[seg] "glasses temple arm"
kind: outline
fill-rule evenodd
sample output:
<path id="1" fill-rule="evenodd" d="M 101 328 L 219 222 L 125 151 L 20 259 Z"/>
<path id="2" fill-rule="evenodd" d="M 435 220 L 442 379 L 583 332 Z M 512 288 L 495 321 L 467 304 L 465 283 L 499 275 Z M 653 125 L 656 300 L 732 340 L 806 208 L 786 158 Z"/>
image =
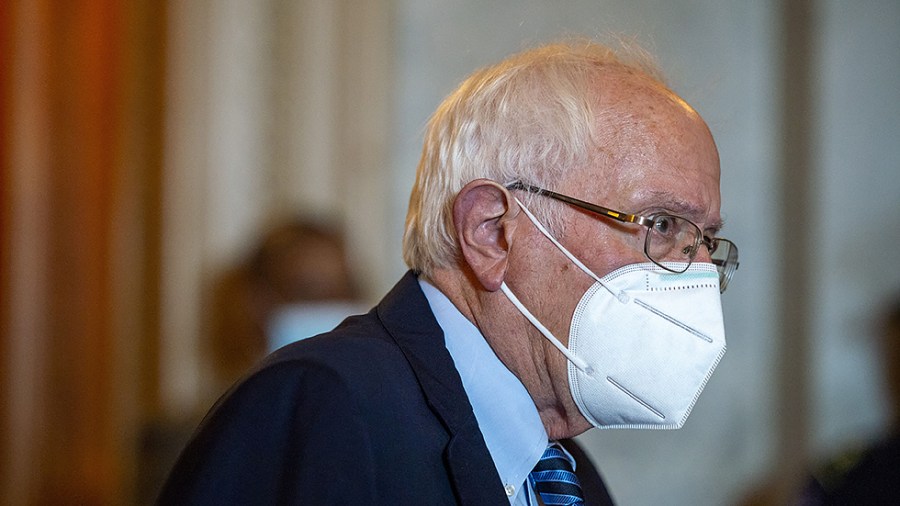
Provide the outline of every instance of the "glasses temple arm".
<path id="1" fill-rule="evenodd" d="M 520 181 L 517 181 L 506 186 L 507 189 L 518 189 L 545 196 L 567 203 L 588 211 L 626 223 L 635 223 L 649 227 L 652 221 L 644 217 L 617 211 L 584 201 L 579 199 L 527 184 Z"/>

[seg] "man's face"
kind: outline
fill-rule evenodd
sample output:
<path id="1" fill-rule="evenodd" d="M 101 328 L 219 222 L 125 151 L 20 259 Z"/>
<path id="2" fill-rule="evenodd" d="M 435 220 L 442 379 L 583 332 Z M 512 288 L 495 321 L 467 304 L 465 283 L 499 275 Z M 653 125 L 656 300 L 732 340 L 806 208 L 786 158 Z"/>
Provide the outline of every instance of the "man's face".
<path id="1" fill-rule="evenodd" d="M 708 235 L 714 235 L 721 226 L 719 182 L 719 162 L 716 148 L 708 129 L 696 112 L 671 93 L 641 78 L 623 76 L 603 86 L 602 104 L 607 113 L 598 125 L 607 143 L 592 164 L 549 189 L 620 211 L 646 216 L 665 212 L 690 219 Z M 528 239 L 516 247 L 507 282 L 524 304 L 567 346 L 569 327 L 575 307 L 594 280 L 575 266 L 522 216 L 522 231 Z M 561 203 L 561 226 L 556 238 L 597 275 L 602 276 L 624 265 L 649 261 L 642 251 L 647 228 L 606 219 Z M 584 426 L 579 432 L 588 429 L 587 421 L 580 416 L 569 394 L 566 359 L 532 328 L 531 340 L 544 350 L 533 358 L 546 362 L 553 394 L 568 419 L 569 428 Z M 708 251 L 702 247 L 694 261 L 709 262 Z M 554 399 L 535 399 L 538 406 Z"/>

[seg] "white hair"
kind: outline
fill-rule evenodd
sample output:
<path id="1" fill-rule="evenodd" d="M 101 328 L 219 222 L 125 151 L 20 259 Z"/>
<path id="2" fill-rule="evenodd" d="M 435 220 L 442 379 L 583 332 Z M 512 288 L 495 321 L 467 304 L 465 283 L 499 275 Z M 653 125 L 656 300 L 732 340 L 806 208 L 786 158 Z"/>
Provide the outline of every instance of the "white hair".
<path id="1" fill-rule="evenodd" d="M 403 242 L 403 258 L 411 269 L 430 277 L 434 269 L 450 267 L 457 261 L 459 252 L 452 216 L 453 201 L 460 190 L 472 180 L 484 177 L 505 185 L 518 180 L 550 189 L 569 172 L 588 165 L 608 135 L 597 131 L 598 99 L 598 80 L 612 68 L 636 70 L 660 82 L 659 74 L 645 53 L 627 47 L 627 57 L 609 47 L 588 40 L 543 46 L 514 55 L 495 65 L 476 71 L 442 102 L 428 122 L 423 149 L 410 199 Z M 548 199 L 534 199 L 530 194 L 519 197 L 552 231 L 558 227 L 554 204 Z"/>

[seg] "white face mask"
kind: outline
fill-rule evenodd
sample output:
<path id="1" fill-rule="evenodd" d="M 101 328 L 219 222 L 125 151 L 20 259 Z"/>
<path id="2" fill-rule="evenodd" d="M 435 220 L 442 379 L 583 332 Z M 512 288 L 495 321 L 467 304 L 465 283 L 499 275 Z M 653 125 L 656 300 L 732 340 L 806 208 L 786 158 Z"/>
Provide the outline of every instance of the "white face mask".
<path id="1" fill-rule="evenodd" d="M 576 265 L 595 280 L 576 307 L 570 329 L 567 349 L 527 310 L 504 282 L 500 289 L 529 321 L 567 357 L 570 391 L 582 415 L 597 428 L 676 429 L 682 427 L 692 408 L 726 350 L 717 270 L 713 264 L 694 262 L 684 273 L 674 274 L 650 262 L 623 266 L 600 279 L 557 241 L 519 201 L 525 213 L 542 233 L 549 239 Z"/>

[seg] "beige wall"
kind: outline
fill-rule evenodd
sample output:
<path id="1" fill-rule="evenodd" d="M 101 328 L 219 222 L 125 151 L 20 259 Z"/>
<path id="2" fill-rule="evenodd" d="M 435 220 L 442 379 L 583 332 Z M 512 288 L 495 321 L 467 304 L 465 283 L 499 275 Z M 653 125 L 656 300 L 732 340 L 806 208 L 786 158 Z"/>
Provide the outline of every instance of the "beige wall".
<path id="1" fill-rule="evenodd" d="M 180 3 L 173 8 L 168 87 L 171 107 L 167 127 L 164 268 L 163 337 L 163 401 L 173 410 L 194 409 L 219 392 L 208 391 L 207 364 L 197 343 L 204 330 L 204 302 L 212 277 L 247 253 L 266 227 L 299 214 L 333 223 L 346 234 L 353 267 L 369 299 L 374 302 L 390 279 L 382 267 L 387 264 L 385 195 L 391 195 L 386 167 L 392 52 L 390 2 L 357 2 L 264 0 L 256 2 L 233 1 Z"/>

